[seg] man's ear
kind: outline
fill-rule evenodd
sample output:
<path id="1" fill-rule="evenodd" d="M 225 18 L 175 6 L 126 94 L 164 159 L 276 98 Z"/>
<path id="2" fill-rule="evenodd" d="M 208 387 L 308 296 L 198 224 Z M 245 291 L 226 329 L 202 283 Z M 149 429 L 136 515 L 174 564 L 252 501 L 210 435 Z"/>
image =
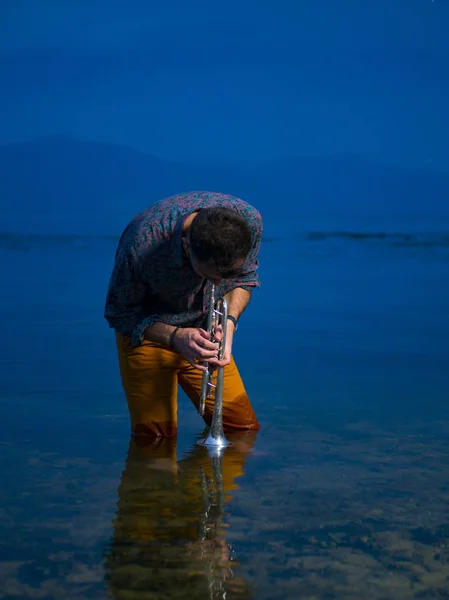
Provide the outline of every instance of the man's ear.
<path id="1" fill-rule="evenodd" d="M 186 254 L 188 254 L 190 248 L 189 241 L 187 237 L 182 237 L 182 241 L 183 249 Z"/>

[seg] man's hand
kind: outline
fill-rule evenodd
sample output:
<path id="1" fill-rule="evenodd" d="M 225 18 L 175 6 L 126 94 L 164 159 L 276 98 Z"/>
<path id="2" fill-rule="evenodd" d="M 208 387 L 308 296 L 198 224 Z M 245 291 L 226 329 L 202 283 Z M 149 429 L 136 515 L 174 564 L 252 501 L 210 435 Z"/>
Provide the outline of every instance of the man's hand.
<path id="1" fill-rule="evenodd" d="M 206 362 L 212 364 L 219 364 L 217 357 L 218 349 L 218 343 L 210 340 L 207 331 L 201 328 L 180 328 L 176 333 L 173 342 L 174 347 L 191 365 L 200 370 L 205 370 L 206 366 L 202 363 Z"/>
<path id="2" fill-rule="evenodd" d="M 210 340 L 207 331 L 201 328 L 180 328 L 176 333 L 173 343 L 174 347 L 191 365 L 200 370 L 206 370 L 205 363 L 218 367 L 230 364 L 231 358 L 233 338 L 235 326 L 232 322 L 228 320 L 226 334 L 226 346 L 222 360 L 218 360 L 218 348 L 223 336 L 222 325 L 218 326 L 215 331 L 214 341 Z"/>
<path id="3" fill-rule="evenodd" d="M 215 363 L 218 366 L 225 366 L 230 364 L 232 351 L 233 338 L 235 327 L 231 320 L 227 322 L 226 337 L 226 347 L 223 356 L 222 360 L 216 360 Z M 215 339 L 221 343 L 223 333 L 221 324 L 216 330 L 215 335 Z"/>

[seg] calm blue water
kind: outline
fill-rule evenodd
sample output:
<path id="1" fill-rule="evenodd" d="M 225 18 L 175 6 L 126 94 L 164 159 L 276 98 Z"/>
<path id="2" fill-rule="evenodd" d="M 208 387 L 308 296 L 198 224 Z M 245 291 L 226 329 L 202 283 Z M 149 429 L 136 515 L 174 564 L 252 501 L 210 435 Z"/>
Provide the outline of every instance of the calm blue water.
<path id="1" fill-rule="evenodd" d="M 322 223 L 267 224 L 261 256 L 262 289 L 255 295 L 239 329 L 234 351 L 263 428 L 256 436 L 241 436 L 217 466 L 195 442 L 204 428 L 185 395 L 180 396 L 180 432 L 177 442 L 141 448 L 129 440 L 128 417 L 118 375 L 113 336 L 102 316 L 104 296 L 117 240 L 110 238 L 1 236 L 0 249 L 3 279 L 0 298 L 3 345 L 1 352 L 0 489 L 0 598 L 87 599 L 223 598 L 250 599 L 430 598 L 447 597 L 449 587 L 449 222 L 357 223 L 345 235 Z"/>

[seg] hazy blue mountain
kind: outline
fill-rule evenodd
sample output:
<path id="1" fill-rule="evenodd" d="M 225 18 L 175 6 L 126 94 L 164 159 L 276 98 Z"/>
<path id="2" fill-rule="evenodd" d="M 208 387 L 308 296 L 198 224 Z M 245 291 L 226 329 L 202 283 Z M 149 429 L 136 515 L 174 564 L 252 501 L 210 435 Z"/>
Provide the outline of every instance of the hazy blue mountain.
<path id="1" fill-rule="evenodd" d="M 190 190 L 213 190 L 235 194 L 256 205 L 268 218 L 284 211 L 286 218 L 301 220 L 326 214 L 365 215 L 449 214 L 449 176 L 432 172 L 411 170 L 371 163 L 351 156 L 294 159 L 253 166 L 189 165 L 159 160 L 128 148 L 106 143 L 90 142 L 61 137 L 53 137 L 26 143 L 0 147 L 0 231 L 118 234 L 130 217 L 147 205 L 167 195 Z"/>

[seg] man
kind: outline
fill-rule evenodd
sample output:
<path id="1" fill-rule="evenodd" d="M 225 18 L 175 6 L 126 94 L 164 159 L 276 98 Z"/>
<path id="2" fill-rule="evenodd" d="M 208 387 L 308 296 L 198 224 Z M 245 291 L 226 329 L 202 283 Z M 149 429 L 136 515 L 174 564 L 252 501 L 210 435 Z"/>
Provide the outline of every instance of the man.
<path id="1" fill-rule="evenodd" d="M 177 397 L 178 383 L 198 409 L 204 362 L 224 367 L 223 424 L 225 431 L 258 430 L 259 425 L 232 355 L 233 338 L 239 318 L 249 302 L 252 291 L 260 285 L 257 269 L 263 223 L 259 212 L 244 201 L 229 195 L 206 192 L 194 192 L 177 195 L 157 202 L 131 220 L 120 238 L 106 299 L 105 316 L 110 326 L 115 329 L 121 378 L 127 401 L 133 433 L 161 437 L 175 436 L 177 432 Z M 228 303 L 229 318 L 226 325 L 227 346 L 222 361 L 216 359 L 217 345 L 209 337 L 205 328 L 213 283 L 216 287 L 216 297 L 224 296 Z M 207 424 L 211 424 L 214 402 L 207 398 L 204 419 Z"/>

